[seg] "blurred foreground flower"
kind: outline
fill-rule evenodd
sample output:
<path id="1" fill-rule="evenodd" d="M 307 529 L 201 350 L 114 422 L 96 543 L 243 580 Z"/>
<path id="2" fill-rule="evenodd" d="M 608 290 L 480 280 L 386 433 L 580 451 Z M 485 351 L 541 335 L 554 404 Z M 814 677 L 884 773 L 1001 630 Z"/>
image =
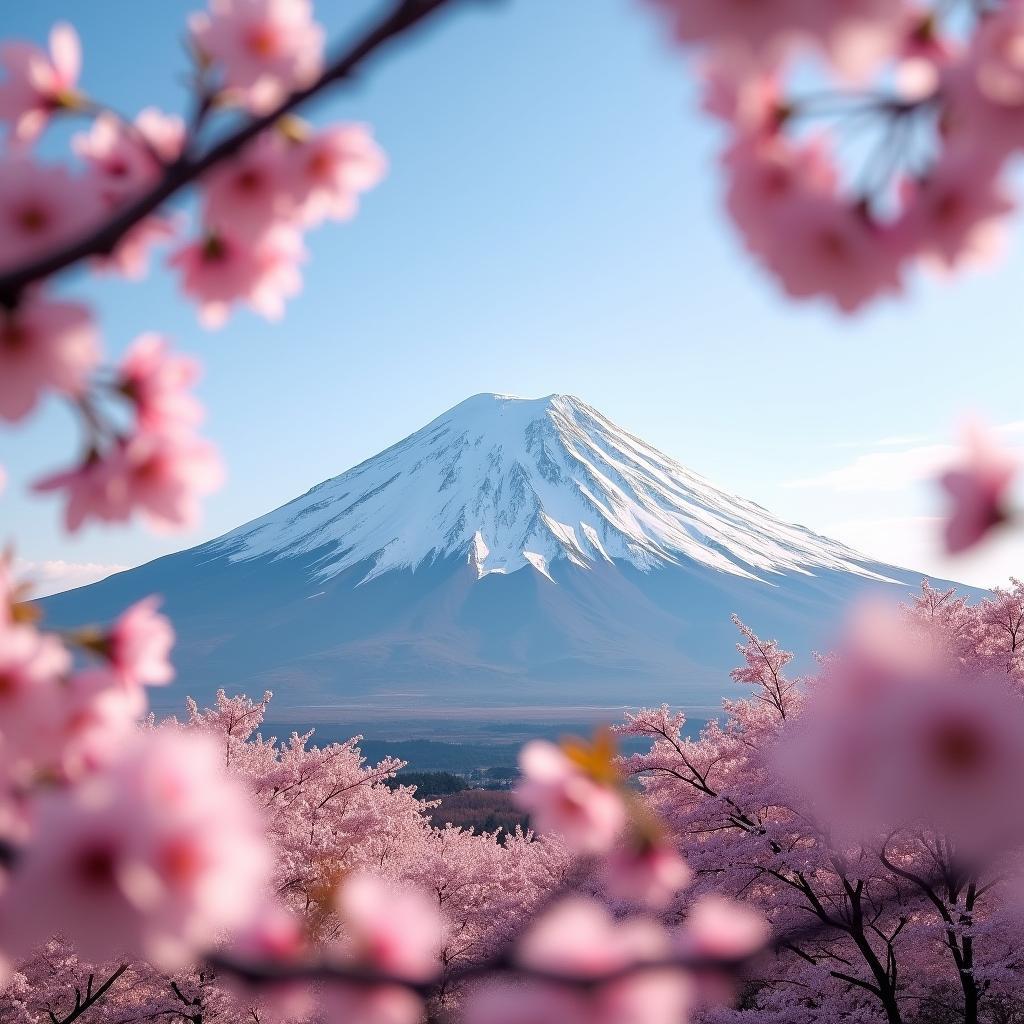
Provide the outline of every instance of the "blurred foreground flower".
<path id="1" fill-rule="evenodd" d="M 470 998 L 465 1013 L 466 1024 L 623 1024 L 677 1024 L 687 1018 L 693 988 L 688 978 L 678 970 L 662 967 L 641 970 L 589 986 L 532 980 L 523 985 L 496 984 L 485 986 Z M 582 898 L 567 898 L 535 921 L 519 943 L 514 956 L 520 966 L 585 982 L 642 963 L 656 963 L 670 956 L 672 947 L 668 933 L 657 923 L 640 918 L 617 922 L 600 905 Z"/>
<path id="2" fill-rule="evenodd" d="M 442 922 L 437 907 L 418 891 L 397 889 L 374 874 L 362 873 L 345 879 L 337 892 L 336 906 L 344 928 L 344 936 L 336 946 L 339 962 L 415 982 L 427 982 L 437 974 L 442 936 Z M 331 981 L 322 986 L 321 1001 L 328 1019 L 357 1021 L 363 1024 L 417 1024 L 423 1013 L 423 1000 L 406 987 L 393 984 L 348 985 Z"/>
<path id="3" fill-rule="evenodd" d="M 1011 515 L 1008 505 L 1008 491 L 1018 471 L 1017 461 L 1006 451 L 979 424 L 972 424 L 966 430 L 961 461 L 942 475 L 938 481 L 950 500 L 950 509 L 945 523 L 944 538 L 947 551 L 951 554 L 959 554 L 976 545 L 995 528 L 1008 521 Z"/>
<path id="4" fill-rule="evenodd" d="M 938 827 L 969 857 L 989 856 L 1024 837 L 1024 811 L 1020 809 L 1019 786 L 1024 774 L 1024 705 L 1008 689 L 1005 677 L 964 678 L 946 652 L 895 609 L 868 605 L 851 619 L 843 646 L 829 664 L 799 720 L 781 734 L 776 757 L 794 788 L 808 795 L 816 813 L 831 824 L 840 840 L 863 839 L 906 825 Z"/>
<path id="5" fill-rule="evenodd" d="M 221 931 L 244 924 L 269 877 L 270 861 L 261 823 L 241 785 L 223 775 L 222 757 L 213 741 L 191 735 L 153 734 L 127 741 L 119 758 L 106 770 L 73 787 L 39 795 L 32 823 L 33 832 L 0 899 L 0 948 L 22 952 L 59 931 L 74 941 L 83 955 L 99 962 L 114 956 L 144 957 L 170 970 L 204 950 Z"/>
<path id="6" fill-rule="evenodd" d="M 559 834 L 570 850 L 577 853 L 605 853 L 611 848 L 627 821 L 627 809 L 620 789 L 622 780 L 613 762 L 615 750 L 610 735 L 599 733 L 592 746 L 573 741 L 560 747 L 546 741 L 536 740 L 524 745 L 519 757 L 522 780 L 515 793 L 518 804 L 531 815 L 539 832 Z"/>
<path id="7" fill-rule="evenodd" d="M 83 102 L 76 89 L 81 63 L 80 45 L 77 33 L 71 25 L 61 22 L 54 26 L 50 33 L 48 53 L 31 43 L 7 42 L 0 50 L 0 65 L 6 74 L 0 85 L 0 120 L 8 122 L 13 140 L 28 143 L 42 132 L 52 114 L 58 110 L 77 107 Z"/>

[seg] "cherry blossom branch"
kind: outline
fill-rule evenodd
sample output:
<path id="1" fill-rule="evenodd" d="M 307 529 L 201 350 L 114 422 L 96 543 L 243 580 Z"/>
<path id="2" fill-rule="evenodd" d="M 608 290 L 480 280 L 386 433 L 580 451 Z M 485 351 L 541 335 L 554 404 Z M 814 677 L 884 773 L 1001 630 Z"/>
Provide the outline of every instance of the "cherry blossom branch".
<path id="1" fill-rule="evenodd" d="M 598 974 L 581 975 L 526 966 L 504 955 L 453 971 L 443 979 L 443 984 L 472 980 L 483 976 L 508 975 L 521 979 L 579 989 L 591 989 L 643 973 L 671 970 L 736 974 L 752 957 L 724 958 L 698 954 L 673 956 L 632 961 Z M 275 961 L 245 960 L 221 954 L 206 958 L 210 966 L 255 985 L 289 982 L 331 982 L 370 987 L 393 986 L 404 988 L 424 998 L 431 997 L 442 983 L 442 978 L 416 980 L 402 975 L 376 971 L 358 966 L 329 963 L 284 964 Z"/>
<path id="2" fill-rule="evenodd" d="M 585 975 L 525 965 L 515 958 L 510 947 L 487 960 L 451 971 L 443 978 L 412 979 L 402 975 L 374 970 L 358 964 L 312 961 L 301 963 L 285 963 L 278 960 L 249 959 L 224 953 L 208 954 L 205 961 L 211 966 L 254 986 L 287 983 L 333 982 L 359 986 L 398 986 L 429 1000 L 440 986 L 492 976 L 509 976 L 518 979 L 582 990 L 590 990 L 647 972 L 670 971 L 723 974 L 735 976 L 763 953 L 789 949 L 795 944 L 818 938 L 830 928 L 819 921 L 804 927 L 790 929 L 767 944 L 741 956 L 715 955 L 699 951 L 630 961 L 602 972 Z"/>
<path id="3" fill-rule="evenodd" d="M 194 153 L 197 132 L 211 106 L 211 98 L 207 95 L 200 97 L 192 126 L 193 132 L 180 158 L 168 165 L 159 181 L 147 192 L 124 207 L 83 237 L 40 258 L 0 275 L 0 305 L 12 308 L 26 288 L 86 259 L 110 254 L 128 231 L 209 169 L 236 154 L 242 147 L 276 122 L 334 84 L 351 78 L 366 60 L 383 46 L 423 22 L 454 0 L 398 0 L 391 12 L 369 29 L 333 61 L 311 85 L 294 92 L 268 113 L 248 118 L 240 126 L 199 154 Z"/>

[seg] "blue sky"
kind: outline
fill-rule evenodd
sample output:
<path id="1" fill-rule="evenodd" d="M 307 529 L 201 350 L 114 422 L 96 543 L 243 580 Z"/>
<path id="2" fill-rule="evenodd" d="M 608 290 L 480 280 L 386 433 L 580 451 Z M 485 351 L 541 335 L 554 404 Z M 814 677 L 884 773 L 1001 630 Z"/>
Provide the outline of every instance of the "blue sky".
<path id="1" fill-rule="evenodd" d="M 688 67 L 639 0 L 507 0 L 469 3 L 373 63 L 358 82 L 309 111 L 314 120 L 357 119 L 370 122 L 391 160 L 391 173 L 350 226 L 329 226 L 310 236 L 304 291 L 279 325 L 239 313 L 221 332 L 205 333 L 160 266 L 143 285 L 72 278 L 61 286 L 95 301 L 112 355 L 142 330 L 160 330 L 204 359 L 208 435 L 221 447 L 229 467 L 229 484 L 207 503 L 202 526 L 186 536 L 94 527 L 71 539 L 61 533 L 56 502 L 26 498 L 26 481 L 69 460 L 76 442 L 71 418 L 54 402 L 19 430 L 0 432 L 0 461 L 10 473 L 2 531 L 41 575 L 74 582 L 95 570 L 75 566 L 131 565 L 220 533 L 299 494 L 409 433 L 473 392 L 494 391 L 530 396 L 572 392 L 699 472 L 782 515 L 836 535 L 881 558 L 979 583 L 1001 580 L 1024 558 L 1020 544 L 991 548 L 980 563 L 944 564 L 931 547 L 936 499 L 920 481 L 943 456 L 964 411 L 978 411 L 1020 441 L 1020 233 L 1016 232 L 999 269 L 952 281 L 914 280 L 907 295 L 849 321 L 818 305 L 794 306 L 747 260 L 721 210 L 715 163 L 718 129 L 699 114 Z M 5 9 L 3 34 L 42 40 L 54 20 L 73 20 L 84 39 L 86 89 L 126 110 L 150 104 L 182 110 L 183 23 L 198 2 L 129 3 L 124 0 L 39 1 Z M 317 12 L 335 38 L 376 4 L 320 2 Z M 66 137 L 58 133 L 43 148 L 54 155 Z"/>

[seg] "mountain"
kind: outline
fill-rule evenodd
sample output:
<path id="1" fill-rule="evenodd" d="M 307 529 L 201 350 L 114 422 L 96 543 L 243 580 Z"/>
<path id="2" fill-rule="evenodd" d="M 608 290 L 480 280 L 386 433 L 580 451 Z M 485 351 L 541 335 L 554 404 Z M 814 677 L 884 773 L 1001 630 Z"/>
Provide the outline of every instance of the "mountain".
<path id="1" fill-rule="evenodd" d="M 162 594 L 179 633 L 177 682 L 153 694 L 157 707 L 179 706 L 185 692 L 203 700 L 219 687 L 254 693 L 273 688 L 276 705 L 322 715 L 339 707 L 399 714 L 516 716 L 524 709 L 630 705 L 653 701 L 713 707 L 730 686 L 726 672 L 736 661 L 730 613 L 737 612 L 757 630 L 805 652 L 826 642 L 838 608 L 872 587 L 893 593 L 920 585 L 920 574 L 876 563 L 843 545 L 776 518 L 758 505 L 727 493 L 621 428 L 574 396 L 554 395 L 534 401 L 486 393 L 469 398 L 394 446 L 283 506 L 215 540 L 46 600 L 47 619 L 61 625 L 110 619 L 129 602 L 150 593 Z"/>

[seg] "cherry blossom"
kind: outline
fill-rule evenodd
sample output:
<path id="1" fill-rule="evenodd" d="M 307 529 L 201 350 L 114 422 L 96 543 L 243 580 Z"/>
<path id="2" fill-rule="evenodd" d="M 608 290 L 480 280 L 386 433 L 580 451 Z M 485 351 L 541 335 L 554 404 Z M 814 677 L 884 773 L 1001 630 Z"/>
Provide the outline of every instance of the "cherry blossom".
<path id="1" fill-rule="evenodd" d="M 1024 144 L 1024 68 L 1020 59 L 1020 50 L 1024 34 L 1024 8 L 1015 0 L 1011 0 L 987 12 L 971 35 L 964 59 L 946 70 L 943 83 L 948 104 L 945 127 L 949 143 L 970 153 L 979 169 L 998 167 L 1012 151 Z"/>
<path id="2" fill-rule="evenodd" d="M 168 734 L 135 739 L 107 771 L 93 775 L 71 788 L 41 795 L 37 803 L 34 835 L 19 859 L 15 882 L 1 896 L 0 947 L 23 949 L 59 930 L 74 941 L 83 955 L 97 959 L 118 955 L 142 955 L 167 968 L 182 964 L 221 930 L 240 926 L 251 912 L 252 896 L 266 883 L 270 864 L 258 819 L 238 785 L 224 776 L 216 745 L 199 737 Z"/>
<path id="3" fill-rule="evenodd" d="M 0 269 L 5 269 L 41 256 L 73 238 L 96 220 L 99 210 L 98 197 L 88 183 L 75 178 L 65 166 L 40 164 L 25 155 L 0 159 Z"/>
<path id="4" fill-rule="evenodd" d="M 902 3 L 883 0 L 848 0 L 842 3 L 821 4 L 808 0 L 774 0 L 770 3 L 748 3 L 743 0 L 651 0 L 668 14 L 677 38 L 686 44 L 700 44 L 711 49 L 718 60 L 740 75 L 753 67 L 777 64 L 801 47 L 812 43 L 825 49 L 838 67 L 851 74 L 862 74 L 874 65 L 898 37 L 905 13 Z"/>
<path id="5" fill-rule="evenodd" d="M 174 240 L 178 232 L 178 221 L 171 218 L 152 216 L 141 221 L 125 234 L 110 254 L 96 259 L 93 264 L 98 271 L 116 273 L 136 282 L 148 274 L 150 252 L 154 246 Z"/>
<path id="6" fill-rule="evenodd" d="M 227 94 L 257 112 L 269 110 L 291 91 L 311 84 L 322 69 L 323 31 L 313 18 L 310 0 L 210 0 L 210 11 L 191 16 L 189 23 L 195 45 L 205 60 L 213 62 L 222 74 Z"/>
<path id="7" fill-rule="evenodd" d="M 849 836 L 924 821 L 939 825 L 966 850 L 987 852 L 1024 834 L 1024 816 L 1005 813 L 1015 800 L 1013 790 L 1024 769 L 1024 708 L 997 680 L 975 679 L 969 684 L 958 676 L 956 664 L 934 645 L 923 646 L 912 622 L 894 615 L 881 644 L 874 635 L 865 654 L 857 651 L 857 638 L 867 636 L 863 628 L 847 640 L 848 655 L 831 660 L 827 667 L 827 679 L 794 727 L 781 738 L 778 756 L 793 785 L 810 796 L 816 811 L 831 821 L 838 834 Z"/>
<path id="8" fill-rule="evenodd" d="M 278 903 L 267 903 L 254 914 L 253 919 L 238 931 L 230 947 L 233 956 L 249 961 L 277 963 L 284 965 L 300 963 L 308 956 L 309 946 L 302 919 Z M 223 980 L 241 1007 L 258 1007 L 259 1019 L 277 1022 L 306 1020 L 314 1010 L 315 1002 L 309 985 L 302 981 L 287 980 L 254 984 L 229 976 Z"/>
<path id="9" fill-rule="evenodd" d="M 74 782 L 108 767 L 119 755 L 123 743 L 132 739 L 139 719 L 146 709 L 145 699 L 139 689 L 126 689 L 111 672 L 99 668 L 77 673 L 70 677 L 57 696 L 56 704 L 49 709 L 50 719 L 41 730 L 39 743 L 35 754 L 41 766 L 56 777 Z"/>
<path id="10" fill-rule="evenodd" d="M 336 906 L 346 933 L 338 945 L 338 953 L 344 963 L 355 963 L 380 973 L 415 981 L 425 981 L 437 973 L 442 932 L 441 921 L 436 908 L 423 894 L 411 890 L 397 891 L 377 876 L 361 873 L 346 879 L 338 891 Z M 391 984 L 361 986 L 329 983 L 324 986 L 321 998 L 326 1015 L 331 1019 L 351 1019 L 373 1024 L 417 1024 L 422 1015 L 423 1001 L 407 988 Z"/>
<path id="11" fill-rule="evenodd" d="M 89 375 L 99 362 L 100 350 L 98 335 L 89 309 L 82 304 L 52 300 L 37 292 L 27 296 L 12 310 L 0 309 L 0 418 L 17 421 L 31 411 L 48 388 L 73 397 L 85 391 Z"/>
<path id="12" fill-rule="evenodd" d="M 673 847 L 661 841 L 641 841 L 628 841 L 613 850 L 605 859 L 605 884 L 610 895 L 619 900 L 653 910 L 660 910 L 668 906 L 679 891 L 689 884 L 692 878 L 691 870 Z"/>
<path id="13" fill-rule="evenodd" d="M 129 124 L 113 114 L 103 112 L 93 122 L 88 132 L 75 135 L 72 147 L 86 162 L 90 170 L 90 181 L 102 205 L 109 210 L 115 210 L 155 183 L 165 168 L 180 156 L 185 140 L 184 122 L 179 117 L 165 114 L 156 108 L 146 108 Z M 141 279 L 147 270 L 149 249 L 154 245 L 174 238 L 177 222 L 170 217 L 154 214 L 143 219 L 128 231 L 111 253 L 95 260 L 96 269 L 116 271 L 131 279 Z"/>
<path id="14" fill-rule="evenodd" d="M 557 833 L 571 850 L 582 853 L 597 853 L 609 850 L 626 822 L 626 810 L 621 794 L 607 781 L 590 777 L 558 747 L 550 742 L 535 740 L 525 745 L 520 753 L 519 762 L 523 778 L 516 792 L 517 802 L 530 813 L 539 831 Z"/>
<path id="15" fill-rule="evenodd" d="M 489 1019 L 510 1024 L 515 1022 L 581 1024 L 610 1024 L 626 1020 L 640 1024 L 676 1024 L 686 1018 L 692 994 L 689 980 L 676 970 L 641 970 L 587 989 L 564 987 L 548 982 L 529 982 L 524 989 L 498 987 L 467 1008 L 466 1018 L 469 1024 L 480 1024 Z M 516 955 L 517 963 L 543 972 L 583 979 L 598 977 L 637 963 L 656 962 L 670 954 L 669 935 L 655 922 L 636 918 L 617 923 L 599 904 L 579 897 L 564 899 L 534 922 L 520 941 Z"/>
<path id="16" fill-rule="evenodd" d="M 143 430 L 164 433 L 190 429 L 196 426 L 203 417 L 202 407 L 190 391 L 199 378 L 200 368 L 198 360 L 173 353 L 164 337 L 154 333 L 146 333 L 138 337 L 126 351 L 118 367 L 117 390 L 131 400 L 135 407 L 138 424 Z"/>
<path id="17" fill-rule="evenodd" d="M 50 735 L 60 699 L 59 686 L 72 667 L 70 655 L 58 638 L 40 632 L 30 625 L 10 623 L 0 625 L 0 737 L 3 741 L 5 760 L 16 759 L 20 762 L 48 756 L 51 751 Z"/>
<path id="18" fill-rule="evenodd" d="M 0 85 L 0 118 L 10 124 L 12 138 L 22 142 L 31 141 L 42 132 L 53 113 L 62 109 L 72 109 L 81 105 L 82 99 L 76 88 L 81 62 L 80 44 L 77 34 L 71 25 L 62 22 L 55 25 L 50 33 L 48 53 L 32 44 L 18 42 L 5 44 L 0 50 L 0 65 L 6 74 Z"/>
<path id="19" fill-rule="evenodd" d="M 204 180 L 204 223 L 213 233 L 226 233 L 241 243 L 257 242 L 276 226 L 287 225 L 294 215 L 294 203 L 287 187 L 286 142 L 279 132 L 269 132 L 259 136 L 242 151 L 237 158 L 214 169 Z"/>
<path id="20" fill-rule="evenodd" d="M 706 895 L 698 899 L 688 913 L 684 927 L 677 936 L 677 942 L 688 955 L 720 959 L 726 962 L 747 958 L 764 947 L 770 935 L 770 927 L 762 915 L 742 903 L 716 895 Z"/>
<path id="21" fill-rule="evenodd" d="M 154 529 L 162 530 L 186 527 L 196 522 L 199 516 L 198 497 L 219 487 L 223 477 L 221 462 L 215 450 L 208 442 L 190 435 L 144 432 L 117 440 L 110 451 L 103 454 L 93 452 L 78 467 L 43 478 L 35 484 L 36 491 L 66 491 L 65 524 L 70 531 L 76 531 L 90 518 L 108 522 L 125 522 L 138 510 Z"/>
<path id="22" fill-rule="evenodd" d="M 1015 208 L 1006 187 L 997 176 L 980 172 L 976 161 L 967 151 L 954 149 L 938 161 L 923 180 L 907 184 L 904 190 L 903 226 L 910 236 L 908 244 L 943 269 L 952 270 L 963 264 L 985 265 L 999 255 L 1007 216 Z"/>
<path id="23" fill-rule="evenodd" d="M 89 646 L 103 656 L 122 685 L 130 690 L 141 685 L 159 685 L 168 683 L 175 675 L 169 657 L 175 637 L 173 628 L 168 618 L 157 611 L 161 599 L 150 597 L 137 602 L 124 611 L 109 630 L 100 632 L 98 636 L 90 641 Z"/>
<path id="24" fill-rule="evenodd" d="M 98 115 L 87 132 L 77 134 L 72 141 L 73 150 L 85 160 L 92 171 L 99 195 L 112 207 L 124 202 L 155 182 L 165 166 L 179 157 L 185 140 L 185 127 L 181 117 L 166 114 L 156 108 L 146 108 L 129 124 L 113 114 L 105 112 Z"/>
<path id="25" fill-rule="evenodd" d="M 752 907 L 716 894 L 706 894 L 697 899 L 687 914 L 684 926 L 675 936 L 676 947 L 685 957 L 725 963 L 741 963 L 762 950 L 768 941 L 771 929 L 765 917 Z M 735 985 L 733 977 L 728 970 L 709 968 L 694 973 L 699 987 L 699 998 L 706 1002 L 728 1002 L 733 999 Z"/>
<path id="26" fill-rule="evenodd" d="M 950 500 L 950 510 L 945 523 L 944 538 L 947 551 L 952 554 L 958 554 L 976 545 L 995 528 L 1006 522 L 1010 514 L 1006 505 L 1009 489 L 1017 473 L 1016 459 L 999 447 L 979 424 L 966 428 L 962 461 L 945 472 L 938 481 Z"/>
<path id="27" fill-rule="evenodd" d="M 901 232 L 875 220 L 868 209 L 837 194 L 836 173 L 823 145 L 795 147 L 780 139 L 754 139 L 735 145 L 726 156 L 724 165 L 729 178 L 728 206 L 751 252 L 772 272 L 788 295 L 794 298 L 826 297 L 845 313 L 852 313 L 883 292 L 898 293 L 902 288 L 902 266 L 906 252 Z"/>
<path id="28" fill-rule="evenodd" d="M 244 302 L 267 319 L 278 319 L 283 315 L 285 299 L 298 293 L 302 286 L 297 264 L 305 257 L 300 237 L 288 228 L 279 226 L 270 231 L 256 244 L 248 244 L 226 232 L 212 233 L 176 252 L 170 262 L 181 270 L 183 291 L 198 303 L 200 323 L 209 328 L 220 327 L 225 323 L 233 303 Z"/>
<path id="29" fill-rule="evenodd" d="M 368 128 L 360 124 L 340 124 L 307 136 L 292 144 L 288 153 L 290 190 L 305 224 L 316 224 L 325 219 L 346 220 L 355 215 L 359 194 L 376 186 L 386 173 L 387 159 L 372 137 Z"/>

